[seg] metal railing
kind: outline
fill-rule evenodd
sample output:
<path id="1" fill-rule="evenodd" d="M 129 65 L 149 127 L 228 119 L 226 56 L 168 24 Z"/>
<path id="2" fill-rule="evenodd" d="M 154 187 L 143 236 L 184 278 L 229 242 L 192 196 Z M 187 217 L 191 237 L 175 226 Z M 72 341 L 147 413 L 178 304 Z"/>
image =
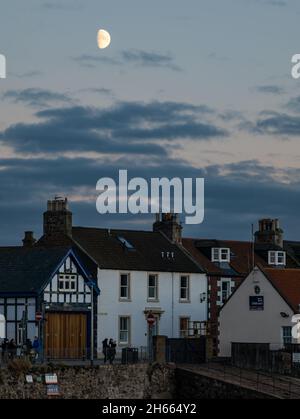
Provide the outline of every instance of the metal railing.
<path id="1" fill-rule="evenodd" d="M 298 382 L 292 377 L 286 377 L 275 374 L 259 371 L 251 370 L 239 367 L 237 367 L 224 363 L 208 362 L 200 366 L 200 369 L 208 372 L 212 372 L 215 377 L 218 378 L 237 383 L 241 386 L 245 386 L 258 391 L 285 398 L 300 398 L 300 381 Z"/>

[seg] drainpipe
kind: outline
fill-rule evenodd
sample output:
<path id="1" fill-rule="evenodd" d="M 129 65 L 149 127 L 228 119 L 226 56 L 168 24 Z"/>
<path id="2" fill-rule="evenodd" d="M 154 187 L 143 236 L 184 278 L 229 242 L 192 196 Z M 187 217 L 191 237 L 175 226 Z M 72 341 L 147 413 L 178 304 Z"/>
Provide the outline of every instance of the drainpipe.
<path id="1" fill-rule="evenodd" d="M 172 272 L 172 302 L 171 317 L 171 321 L 172 327 L 171 325 L 172 334 L 172 338 L 174 338 L 174 272 Z"/>
<path id="2" fill-rule="evenodd" d="M 92 285 L 91 290 L 91 352 L 90 361 L 92 367 L 94 364 L 94 288 Z"/>

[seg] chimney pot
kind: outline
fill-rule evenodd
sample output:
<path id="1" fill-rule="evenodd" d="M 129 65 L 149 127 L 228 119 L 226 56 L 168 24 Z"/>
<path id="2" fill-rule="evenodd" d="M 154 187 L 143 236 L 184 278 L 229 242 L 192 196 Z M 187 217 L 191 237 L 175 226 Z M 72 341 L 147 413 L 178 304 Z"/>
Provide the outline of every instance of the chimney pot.
<path id="1" fill-rule="evenodd" d="M 23 246 L 26 247 L 33 247 L 36 242 L 36 239 L 34 237 L 34 233 L 31 231 L 26 231 L 25 234 L 23 241 Z"/>

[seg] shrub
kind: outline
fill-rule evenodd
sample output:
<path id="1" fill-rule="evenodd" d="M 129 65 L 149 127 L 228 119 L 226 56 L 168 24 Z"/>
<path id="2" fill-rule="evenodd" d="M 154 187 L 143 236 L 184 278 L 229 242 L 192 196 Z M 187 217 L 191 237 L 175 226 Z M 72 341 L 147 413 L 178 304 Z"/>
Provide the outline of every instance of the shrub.
<path id="1" fill-rule="evenodd" d="M 18 376 L 22 375 L 20 374 L 25 374 L 29 372 L 32 367 L 32 366 L 29 360 L 25 358 L 23 359 L 24 358 L 20 359 L 14 359 L 9 362 L 7 367 L 12 373 Z"/>

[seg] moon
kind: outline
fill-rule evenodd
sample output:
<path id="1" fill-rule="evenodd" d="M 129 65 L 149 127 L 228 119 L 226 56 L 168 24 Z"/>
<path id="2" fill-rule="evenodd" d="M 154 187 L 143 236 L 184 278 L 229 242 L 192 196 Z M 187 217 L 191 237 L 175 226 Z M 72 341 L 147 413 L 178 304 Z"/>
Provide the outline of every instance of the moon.
<path id="1" fill-rule="evenodd" d="M 103 29 L 100 29 L 98 32 L 97 40 L 98 44 L 98 46 L 100 49 L 104 49 L 108 47 L 109 46 L 111 42 L 111 38 L 110 33 Z"/>

